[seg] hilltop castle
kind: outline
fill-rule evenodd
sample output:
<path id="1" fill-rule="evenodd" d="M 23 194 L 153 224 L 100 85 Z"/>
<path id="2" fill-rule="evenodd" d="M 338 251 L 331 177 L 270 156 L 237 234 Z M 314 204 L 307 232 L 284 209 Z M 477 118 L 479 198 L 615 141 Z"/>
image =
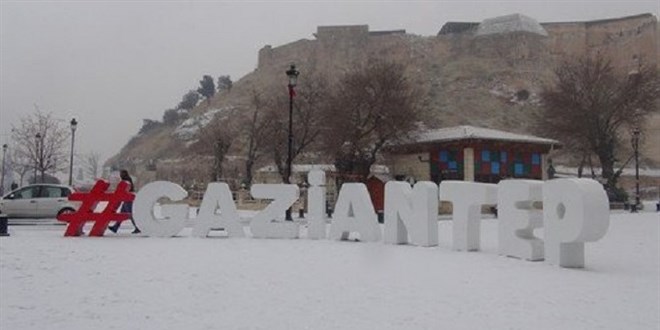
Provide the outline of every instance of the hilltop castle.
<path id="1" fill-rule="evenodd" d="M 291 62 L 304 62 L 310 58 L 317 58 L 317 63 L 334 60 L 339 57 L 356 59 L 378 50 L 406 61 L 422 56 L 427 56 L 444 59 L 450 56 L 465 53 L 486 57 L 494 56 L 505 57 L 514 62 L 536 59 L 555 61 L 559 58 L 600 52 L 608 54 L 617 67 L 635 67 L 639 60 L 656 64 L 660 62 L 658 19 L 650 13 L 620 18 L 581 22 L 540 23 L 531 18 L 518 13 L 477 22 L 449 22 L 444 24 L 436 36 L 424 37 L 407 34 L 405 30 L 381 31 L 369 31 L 368 25 L 339 26 L 319 26 L 313 40 L 304 39 L 278 47 L 265 46 L 259 52 L 258 65 L 259 71 L 274 66 L 280 68 Z"/>
<path id="2" fill-rule="evenodd" d="M 562 60 L 579 56 L 600 53 L 609 58 L 618 70 L 629 73 L 641 63 L 656 66 L 660 65 L 660 32 L 656 16 L 644 14 L 620 18 L 582 22 L 539 23 L 532 18 L 519 14 L 513 14 L 477 22 L 447 22 L 432 36 L 421 36 L 408 33 L 404 30 L 370 31 L 368 25 L 334 26 L 319 26 L 311 39 L 302 39 L 278 47 L 266 46 L 259 50 L 257 68 L 234 83 L 232 92 L 216 94 L 214 98 L 196 107 L 191 115 L 198 118 L 207 117 L 222 109 L 233 109 L 249 106 L 250 91 L 284 84 L 284 71 L 294 62 L 301 73 L 299 80 L 304 80 L 316 73 L 332 80 L 354 67 L 376 58 L 405 63 L 412 82 L 425 91 L 428 98 L 428 111 L 423 123 L 429 128 L 470 125 L 521 133 L 533 133 L 532 125 L 540 109 L 540 91 L 555 79 L 553 70 Z M 156 159 L 176 162 L 184 157 L 189 141 L 183 136 L 175 134 L 176 127 L 163 125 L 153 130 L 134 137 L 109 164 L 121 164 L 125 167 L 148 163 Z M 640 152 L 651 165 L 660 163 L 660 149 L 650 143 L 646 143 Z M 649 119 L 647 141 L 654 141 L 660 139 L 660 113 Z M 232 168 L 242 168 L 238 161 Z"/>

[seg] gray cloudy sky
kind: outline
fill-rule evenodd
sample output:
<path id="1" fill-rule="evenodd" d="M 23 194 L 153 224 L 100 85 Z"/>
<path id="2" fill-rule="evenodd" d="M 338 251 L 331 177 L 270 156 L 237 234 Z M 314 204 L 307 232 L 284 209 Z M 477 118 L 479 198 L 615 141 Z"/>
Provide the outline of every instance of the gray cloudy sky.
<path id="1" fill-rule="evenodd" d="M 371 29 L 405 29 L 410 33 L 434 36 L 446 21 L 480 21 L 486 18 L 513 13 L 522 13 L 543 22 L 554 21 L 577 21 L 617 17 L 645 13 L 660 14 L 660 1 L 571 1 L 534 0 L 520 1 L 207 1 L 0 1 L 0 143 L 10 143 L 11 125 L 18 125 L 20 117 L 30 114 L 36 105 L 44 111 L 50 111 L 67 121 L 74 117 L 80 122 L 76 137 L 76 152 L 98 151 L 106 158 L 116 153 L 140 128 L 143 118 L 161 119 L 164 110 L 174 107 L 186 91 L 196 88 L 202 75 L 230 74 L 235 81 L 256 67 L 258 50 L 266 44 L 277 46 L 303 38 L 312 39 L 317 25 L 369 24 Z"/>

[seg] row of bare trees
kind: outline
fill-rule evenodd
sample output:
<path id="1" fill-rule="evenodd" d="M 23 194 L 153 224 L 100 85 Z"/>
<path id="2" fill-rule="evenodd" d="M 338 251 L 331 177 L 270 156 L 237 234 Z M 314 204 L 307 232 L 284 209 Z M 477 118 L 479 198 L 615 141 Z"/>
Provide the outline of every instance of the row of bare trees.
<path id="1" fill-rule="evenodd" d="M 386 142 L 405 137 L 412 130 L 420 115 L 422 94 L 405 76 L 405 66 L 397 63 L 373 61 L 366 65 L 350 71 L 333 83 L 311 68 L 302 74 L 297 87 L 293 111 L 293 140 L 292 157 L 293 161 L 309 154 L 321 155 L 316 158 L 335 163 L 338 173 L 350 176 L 356 181 L 365 180 Z M 199 132 L 197 142 L 191 146 L 191 151 L 214 156 L 210 179 L 216 180 L 222 176 L 222 163 L 232 148 L 245 159 L 245 183 L 249 185 L 253 179 L 255 163 L 273 163 L 284 182 L 287 174 L 288 94 L 283 86 L 279 90 L 253 87 L 249 93 L 249 103 L 241 109 L 219 115 Z"/>
<path id="2" fill-rule="evenodd" d="M 386 142 L 405 138 L 419 120 L 427 97 L 423 90 L 405 75 L 405 65 L 375 60 L 347 72 L 336 80 L 331 80 L 311 68 L 303 68 L 295 100 L 293 116 L 294 160 L 313 153 L 322 154 L 323 160 L 333 162 L 338 172 L 359 181 L 366 178 Z M 602 170 L 601 175 L 611 197 L 617 190 L 618 179 L 631 157 L 622 152 L 622 147 L 633 129 L 644 135 L 644 123 L 648 116 L 659 109 L 660 81 L 656 63 L 645 63 L 640 58 L 632 70 L 623 71 L 599 53 L 594 56 L 572 57 L 559 64 L 555 71 L 556 80 L 542 91 L 542 110 L 537 123 L 537 134 L 559 139 L 570 153 L 580 158 L 580 168 L 596 159 Z M 284 85 L 276 89 L 252 86 L 247 103 L 229 113 L 224 113 L 199 132 L 197 143 L 193 144 L 190 151 L 213 157 L 210 179 L 217 180 L 223 177 L 223 162 L 228 154 L 239 155 L 244 162 L 244 183 L 252 183 L 255 165 L 261 163 L 274 163 L 283 181 L 287 172 L 288 96 Z"/>
<path id="3" fill-rule="evenodd" d="M 601 176 L 611 197 L 619 197 L 620 192 L 616 185 L 621 174 L 621 169 L 615 170 L 616 165 L 624 166 L 632 157 L 621 154 L 622 146 L 633 130 L 644 132 L 644 122 L 653 112 L 657 112 L 660 106 L 660 80 L 656 64 L 651 63 L 647 65 L 640 60 L 632 70 L 627 72 L 619 70 L 606 58 L 600 54 L 592 57 L 587 56 L 564 61 L 555 71 L 557 82 L 543 91 L 542 96 L 544 107 L 537 126 L 540 133 L 561 140 L 572 153 L 581 156 L 580 169 L 586 161 L 591 162 L 591 155 L 595 155 L 602 170 Z"/>
<path id="4" fill-rule="evenodd" d="M 69 142 L 72 134 L 67 124 L 64 120 L 57 118 L 50 112 L 43 112 L 37 107 L 34 112 L 20 119 L 20 124 L 12 127 L 11 141 L 8 145 L 8 151 L 5 157 L 5 182 L 14 181 L 16 176 L 19 181 L 15 183 L 22 186 L 26 180 L 31 183 L 42 182 L 51 182 L 55 180 L 52 174 L 67 169 L 69 162 Z M 96 152 L 92 152 L 76 156 L 85 172 L 93 178 L 99 177 L 101 171 L 100 154 Z"/>
<path id="5" fill-rule="evenodd" d="M 12 128 L 12 138 L 14 145 L 16 160 L 21 162 L 24 167 L 32 167 L 35 172 L 34 179 L 44 181 L 47 172 L 53 172 L 64 168 L 65 164 L 66 156 L 63 146 L 71 134 L 66 128 L 61 120 L 56 119 L 52 113 L 44 113 L 37 109 L 33 115 L 21 118 L 20 125 Z"/>

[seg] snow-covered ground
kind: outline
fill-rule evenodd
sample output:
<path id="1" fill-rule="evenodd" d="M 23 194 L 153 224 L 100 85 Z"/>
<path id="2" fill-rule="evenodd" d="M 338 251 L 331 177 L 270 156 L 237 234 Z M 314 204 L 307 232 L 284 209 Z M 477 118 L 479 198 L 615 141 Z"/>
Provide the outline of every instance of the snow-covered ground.
<path id="1" fill-rule="evenodd" d="M 451 251 L 451 221 L 440 221 L 440 246 L 431 248 L 386 245 L 382 243 L 344 242 L 305 239 L 287 240 L 215 237 L 204 239 L 190 237 L 188 232 L 170 239 L 140 237 L 130 234 L 131 226 L 127 225 L 116 235 L 111 234 L 103 238 L 62 238 L 64 226 L 11 226 L 11 237 L 0 237 L 0 329 L 401 329 L 658 329 L 660 325 L 660 213 L 613 213 L 609 231 L 603 240 L 587 245 L 587 267 L 583 269 L 564 269 L 541 262 L 529 262 L 497 256 L 497 219 L 484 220 L 482 228 L 482 251 L 466 253 Z"/>

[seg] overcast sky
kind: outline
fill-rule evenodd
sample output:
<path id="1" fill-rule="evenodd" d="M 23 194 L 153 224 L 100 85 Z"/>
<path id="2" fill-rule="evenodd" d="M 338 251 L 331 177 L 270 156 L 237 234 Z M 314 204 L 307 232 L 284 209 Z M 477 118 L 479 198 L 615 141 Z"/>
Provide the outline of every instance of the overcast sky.
<path id="1" fill-rule="evenodd" d="M 303 38 L 312 39 L 317 25 L 368 24 L 371 30 L 388 29 L 406 29 L 410 34 L 435 35 L 446 21 L 480 21 L 487 18 L 514 13 L 529 15 L 541 22 L 558 21 L 578 21 L 618 17 L 643 13 L 660 14 L 660 1 L 571 1 L 403 1 L 91 1 L 0 1 L 0 142 L 10 144 L 11 125 L 19 125 L 19 119 L 32 113 L 36 106 L 67 121 L 74 117 L 80 122 L 76 137 L 76 153 L 94 151 L 101 153 L 104 159 L 113 155 L 140 129 L 143 118 L 160 120 L 164 111 L 175 106 L 186 91 L 197 88 L 199 79 L 205 74 L 215 76 L 229 73 L 234 81 L 256 68 L 258 50 L 266 44 L 277 46 Z"/>

